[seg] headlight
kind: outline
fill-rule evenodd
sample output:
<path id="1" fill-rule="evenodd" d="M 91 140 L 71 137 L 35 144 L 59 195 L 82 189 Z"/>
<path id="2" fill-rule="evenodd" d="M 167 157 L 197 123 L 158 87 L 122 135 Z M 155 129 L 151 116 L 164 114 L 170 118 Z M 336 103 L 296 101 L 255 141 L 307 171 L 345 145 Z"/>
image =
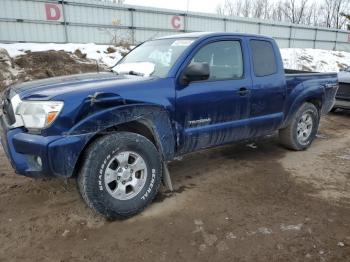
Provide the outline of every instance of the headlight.
<path id="1" fill-rule="evenodd" d="M 52 124 L 59 114 L 63 107 L 64 103 L 59 101 L 22 101 L 18 106 L 16 112 L 22 119 L 25 127 L 29 129 L 42 129 L 47 127 Z"/>

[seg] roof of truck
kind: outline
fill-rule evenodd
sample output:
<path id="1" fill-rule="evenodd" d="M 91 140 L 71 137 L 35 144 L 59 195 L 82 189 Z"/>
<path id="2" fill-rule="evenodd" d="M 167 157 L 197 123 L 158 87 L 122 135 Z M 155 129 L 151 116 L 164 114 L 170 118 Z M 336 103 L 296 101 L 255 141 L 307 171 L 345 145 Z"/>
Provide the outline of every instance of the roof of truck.
<path id="1" fill-rule="evenodd" d="M 251 34 L 243 33 L 225 32 L 194 32 L 190 33 L 187 33 L 171 35 L 157 38 L 157 39 L 161 39 L 180 38 L 197 38 L 206 37 L 225 36 L 234 36 L 253 37 L 266 38 L 271 39 L 271 37 L 268 37 L 263 35 Z"/>

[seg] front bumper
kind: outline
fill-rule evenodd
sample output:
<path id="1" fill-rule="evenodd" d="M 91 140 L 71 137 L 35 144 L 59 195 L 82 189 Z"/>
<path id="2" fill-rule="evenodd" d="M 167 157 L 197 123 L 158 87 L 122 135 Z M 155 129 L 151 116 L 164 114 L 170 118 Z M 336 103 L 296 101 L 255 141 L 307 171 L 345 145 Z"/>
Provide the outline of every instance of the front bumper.
<path id="1" fill-rule="evenodd" d="M 24 128 L 16 128 L 10 129 L 2 115 L 0 117 L 0 133 L 1 143 L 7 156 L 10 161 L 12 166 L 18 174 L 31 177 L 42 177 L 59 176 L 68 177 L 72 176 L 79 157 L 92 135 L 92 134 L 73 135 L 65 136 L 52 136 L 46 137 L 39 135 L 28 134 Z"/>

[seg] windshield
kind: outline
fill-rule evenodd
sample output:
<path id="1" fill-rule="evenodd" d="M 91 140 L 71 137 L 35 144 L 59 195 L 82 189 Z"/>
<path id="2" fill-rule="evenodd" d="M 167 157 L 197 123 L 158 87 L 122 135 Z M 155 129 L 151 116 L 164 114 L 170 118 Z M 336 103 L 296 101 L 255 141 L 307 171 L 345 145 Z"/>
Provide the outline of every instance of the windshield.
<path id="1" fill-rule="evenodd" d="M 166 77 L 168 73 L 179 57 L 183 52 L 195 39 L 185 38 L 187 39 L 163 39 L 150 41 L 146 42 L 134 49 L 115 66 L 112 70 L 120 74 L 128 74 L 145 76 L 149 76 Z"/>

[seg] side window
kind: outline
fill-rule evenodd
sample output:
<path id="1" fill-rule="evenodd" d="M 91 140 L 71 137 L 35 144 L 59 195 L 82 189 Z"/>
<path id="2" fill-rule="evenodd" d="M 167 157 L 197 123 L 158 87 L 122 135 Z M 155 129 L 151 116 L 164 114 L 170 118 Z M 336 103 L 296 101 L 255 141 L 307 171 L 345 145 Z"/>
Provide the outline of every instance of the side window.
<path id="1" fill-rule="evenodd" d="M 239 41 L 217 41 L 209 44 L 203 47 L 196 53 L 191 62 L 208 62 L 210 69 L 210 75 L 209 80 L 237 79 L 243 77 L 243 61 L 242 54 L 241 45 Z"/>
<path id="2" fill-rule="evenodd" d="M 253 67 L 255 75 L 259 77 L 264 76 L 275 74 L 277 71 L 276 59 L 272 44 L 270 42 L 262 40 L 251 40 L 250 43 L 251 48 L 252 52 Z"/>

